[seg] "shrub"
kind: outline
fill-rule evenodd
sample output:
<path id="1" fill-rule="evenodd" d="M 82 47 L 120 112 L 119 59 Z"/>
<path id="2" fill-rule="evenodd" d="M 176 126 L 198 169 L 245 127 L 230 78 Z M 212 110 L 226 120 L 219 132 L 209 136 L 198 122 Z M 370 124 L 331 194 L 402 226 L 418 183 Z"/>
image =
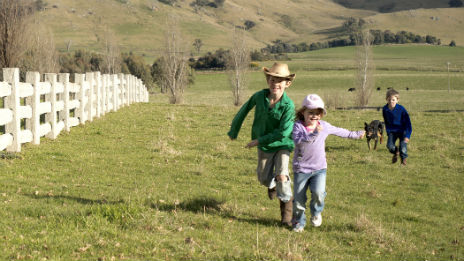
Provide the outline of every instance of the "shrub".
<path id="1" fill-rule="evenodd" d="M 246 31 L 247 30 L 248 30 L 252 28 L 256 25 L 255 22 L 248 20 L 247 19 L 244 23 Z"/>
<path id="2" fill-rule="evenodd" d="M 226 66 L 226 63 L 228 51 L 227 51 L 223 49 L 219 49 L 214 53 L 209 52 L 204 56 L 199 58 L 195 61 L 190 64 L 193 68 L 198 70 L 213 69 L 217 69 L 224 70 Z"/>
<path id="3" fill-rule="evenodd" d="M 170 5 L 173 6 L 176 2 L 178 0 L 157 0 L 160 2 L 164 4 Z"/>
<path id="4" fill-rule="evenodd" d="M 260 66 L 260 64 L 256 62 L 250 62 L 250 68 L 259 68 Z"/>
<path id="5" fill-rule="evenodd" d="M 463 5 L 463 4 L 462 0 L 450 0 L 448 3 L 449 6 L 455 8 L 464 6 Z"/>

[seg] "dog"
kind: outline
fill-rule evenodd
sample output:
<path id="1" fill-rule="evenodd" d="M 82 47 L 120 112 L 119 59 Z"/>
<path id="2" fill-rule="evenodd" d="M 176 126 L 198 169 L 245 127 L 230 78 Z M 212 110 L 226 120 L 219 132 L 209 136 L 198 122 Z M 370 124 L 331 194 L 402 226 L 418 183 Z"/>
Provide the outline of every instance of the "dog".
<path id="1" fill-rule="evenodd" d="M 374 149 L 375 151 L 376 149 L 379 138 L 380 140 L 380 144 L 382 144 L 383 138 L 384 123 L 378 120 L 374 120 L 368 124 L 365 121 L 365 129 L 367 142 L 369 150 L 371 149 L 370 142 L 371 140 L 375 140 Z"/>

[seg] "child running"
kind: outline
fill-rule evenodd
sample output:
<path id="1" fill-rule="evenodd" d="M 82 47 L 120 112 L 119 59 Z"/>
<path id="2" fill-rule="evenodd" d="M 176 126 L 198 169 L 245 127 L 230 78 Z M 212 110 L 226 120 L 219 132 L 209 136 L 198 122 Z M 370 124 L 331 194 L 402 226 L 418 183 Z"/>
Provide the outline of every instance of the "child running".
<path id="1" fill-rule="evenodd" d="M 388 134 L 387 146 L 388 150 L 393 154 L 392 161 L 393 164 L 397 162 L 399 155 L 401 158 L 401 165 L 406 165 L 406 160 L 408 156 L 407 149 L 407 145 L 411 137 L 412 129 L 410 118 L 408 113 L 406 109 L 398 103 L 399 101 L 399 92 L 393 89 L 387 91 L 386 96 L 387 104 L 383 108 L 382 112 L 386 128 L 387 136 Z M 395 144 L 397 139 L 399 139 L 399 148 Z"/>
<path id="2" fill-rule="evenodd" d="M 296 74 L 291 74 L 287 64 L 275 63 L 270 69 L 263 68 L 267 83 L 268 88 L 257 92 L 244 104 L 233 119 L 228 135 L 232 141 L 236 139 L 240 130 L 241 126 L 249 111 L 255 107 L 254 120 L 252 126 L 251 141 L 245 146 L 248 148 L 257 147 L 258 156 L 257 175 L 259 182 L 267 188 L 268 197 L 272 200 L 276 197 L 280 200 L 281 222 L 284 225 L 291 226 L 292 214 L 292 198 L 291 183 L 288 169 L 290 154 L 294 147 L 294 144 L 291 137 L 294 121 L 294 115 L 295 109 L 293 101 L 286 95 L 285 91 L 292 83 Z"/>
<path id="3" fill-rule="evenodd" d="M 310 94 L 303 99 L 302 107 L 297 112 L 292 135 L 295 145 L 295 149 L 293 161 L 294 183 L 293 230 L 296 232 L 302 232 L 306 224 L 306 218 L 305 213 L 307 197 L 306 193 L 309 188 L 311 192 L 310 210 L 311 214 L 311 221 L 312 226 L 319 227 L 322 223 L 322 218 L 321 213 L 324 207 L 324 201 L 326 194 L 326 175 L 327 165 L 325 149 L 325 141 L 328 135 L 335 135 L 343 138 L 360 139 L 364 137 L 364 131 L 351 131 L 333 126 L 327 122 L 321 120 L 323 116 L 327 114 L 323 101 L 317 94 Z"/>

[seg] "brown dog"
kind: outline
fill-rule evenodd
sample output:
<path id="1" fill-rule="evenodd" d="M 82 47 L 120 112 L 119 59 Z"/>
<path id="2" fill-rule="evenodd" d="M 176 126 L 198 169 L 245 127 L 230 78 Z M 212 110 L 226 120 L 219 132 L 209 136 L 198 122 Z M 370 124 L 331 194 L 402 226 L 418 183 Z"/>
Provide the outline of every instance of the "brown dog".
<path id="1" fill-rule="evenodd" d="M 369 150 L 371 149 L 370 144 L 371 139 L 375 140 L 374 149 L 375 151 L 377 146 L 377 144 L 380 137 L 380 144 L 382 144 L 383 138 L 384 123 L 379 121 L 380 120 L 374 120 L 369 124 L 368 125 L 365 121 L 365 125 L 366 137 Z"/>

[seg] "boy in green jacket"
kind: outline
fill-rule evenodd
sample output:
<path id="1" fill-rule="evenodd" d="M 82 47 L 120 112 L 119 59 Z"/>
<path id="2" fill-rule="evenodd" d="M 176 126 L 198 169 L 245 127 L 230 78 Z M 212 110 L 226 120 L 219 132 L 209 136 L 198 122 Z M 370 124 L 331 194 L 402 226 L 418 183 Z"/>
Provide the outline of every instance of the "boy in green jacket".
<path id="1" fill-rule="evenodd" d="M 291 136 L 294 122 L 295 109 L 293 101 L 286 95 L 285 91 L 292 83 L 296 74 L 290 74 L 287 64 L 275 63 L 270 69 L 263 68 L 269 88 L 256 92 L 241 108 L 234 118 L 228 135 L 232 140 L 236 139 L 240 130 L 241 126 L 249 111 L 255 106 L 255 113 L 252 128 L 252 140 L 245 147 L 250 148 L 257 146 L 258 156 L 257 176 L 260 183 L 268 188 L 268 195 L 271 200 L 277 197 L 280 201 L 281 217 L 281 221 L 283 225 L 291 226 L 292 212 L 292 193 L 291 184 L 288 167 L 290 154 L 294 147 L 294 144 Z"/>

